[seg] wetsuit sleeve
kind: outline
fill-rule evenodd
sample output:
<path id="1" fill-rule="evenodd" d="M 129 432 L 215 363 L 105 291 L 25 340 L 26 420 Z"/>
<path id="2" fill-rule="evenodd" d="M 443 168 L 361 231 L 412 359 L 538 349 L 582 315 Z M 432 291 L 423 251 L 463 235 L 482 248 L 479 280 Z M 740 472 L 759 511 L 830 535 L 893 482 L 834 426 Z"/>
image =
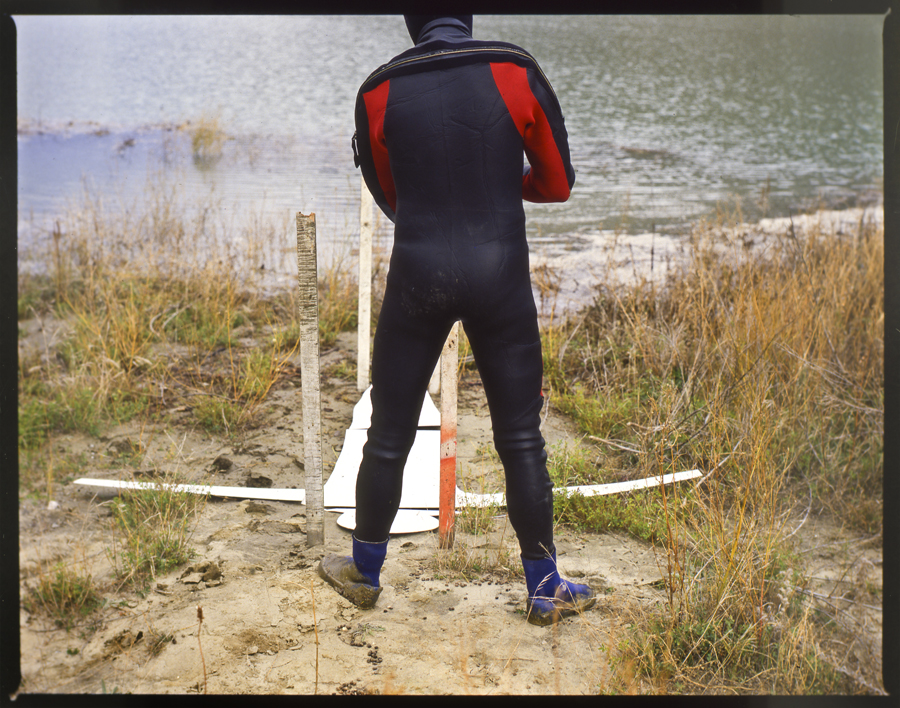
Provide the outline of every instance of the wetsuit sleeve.
<path id="1" fill-rule="evenodd" d="M 358 96 L 355 112 L 356 131 L 355 138 L 355 146 L 356 158 L 366 184 L 376 203 L 390 220 L 394 221 L 396 205 L 396 191 L 390 167 L 384 132 L 384 118 L 390 87 L 390 81 L 385 81 L 372 89 Z"/>
<path id="2" fill-rule="evenodd" d="M 555 95 L 539 70 L 528 68 L 512 63 L 492 63 L 491 67 L 496 85 L 523 140 L 524 151 L 530 166 L 523 175 L 523 199 L 533 202 L 562 202 L 567 200 L 575 181 L 575 173 L 571 163 L 565 126 L 561 109 Z"/>

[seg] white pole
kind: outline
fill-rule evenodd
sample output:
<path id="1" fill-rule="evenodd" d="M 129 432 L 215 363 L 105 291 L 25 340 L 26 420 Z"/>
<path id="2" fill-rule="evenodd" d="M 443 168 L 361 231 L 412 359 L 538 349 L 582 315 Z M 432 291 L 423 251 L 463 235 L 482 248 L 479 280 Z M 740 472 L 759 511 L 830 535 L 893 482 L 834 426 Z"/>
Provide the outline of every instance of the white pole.
<path id="1" fill-rule="evenodd" d="M 317 263 L 315 213 L 305 216 L 297 212 L 298 287 L 299 293 L 298 305 L 300 325 L 300 341 L 302 408 L 304 435 L 305 481 L 305 497 L 307 520 L 307 547 L 324 545 L 324 496 L 322 479 L 321 412 L 319 355 Z"/>
<path id="2" fill-rule="evenodd" d="M 357 387 L 359 391 L 365 391 L 369 384 L 370 342 L 372 266 L 372 234 L 373 198 L 366 185 L 361 177 L 360 234 L 359 257 L 358 331 L 358 351 L 357 358 L 358 366 Z"/>

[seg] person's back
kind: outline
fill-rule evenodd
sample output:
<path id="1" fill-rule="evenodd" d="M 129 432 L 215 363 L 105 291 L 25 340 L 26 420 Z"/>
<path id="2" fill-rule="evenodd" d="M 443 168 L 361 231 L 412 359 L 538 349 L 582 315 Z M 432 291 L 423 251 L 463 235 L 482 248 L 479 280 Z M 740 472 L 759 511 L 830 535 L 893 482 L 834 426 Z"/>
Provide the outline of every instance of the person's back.
<path id="1" fill-rule="evenodd" d="M 436 304 L 447 309 L 447 315 L 470 321 L 492 303 L 497 303 L 507 286 L 516 282 L 528 257 L 522 196 L 522 140 L 494 86 L 488 64 L 479 63 L 397 77 L 390 82 L 390 99 L 384 118 L 384 132 L 396 194 L 394 244 L 390 269 L 404 280 L 395 284 L 407 291 L 425 289 L 442 293 L 441 299 L 430 298 L 421 304 L 434 316 Z"/>
<path id="2" fill-rule="evenodd" d="M 565 201 L 574 182 L 563 119 L 554 93 L 533 58 L 521 48 L 507 43 L 474 40 L 466 24 L 450 17 L 409 27 L 417 45 L 376 70 L 360 88 L 356 114 L 362 172 L 379 206 L 395 221 L 394 246 L 390 270 L 407 279 L 404 290 L 441 290 L 443 305 L 453 304 L 456 316 L 465 322 L 509 292 L 529 276 L 523 197 L 535 201 Z M 523 171 L 523 146 L 531 164 Z"/>
<path id="3" fill-rule="evenodd" d="M 396 226 L 384 299 L 375 336 L 372 365 L 372 417 L 356 487 L 356 527 L 353 538 L 353 557 L 327 557 L 318 568 L 321 576 L 360 606 L 373 605 L 380 591 L 378 574 L 385 556 L 390 527 L 399 507 L 403 473 L 427 384 L 453 322 L 460 320 L 468 337 L 490 406 L 495 446 L 506 471 L 508 516 L 520 542 L 529 595 L 529 621 L 540 624 L 593 605 L 593 593 L 585 586 L 571 584 L 556 575 L 552 520 L 552 485 L 546 467 L 545 443 L 540 432 L 540 411 L 543 404 L 541 346 L 530 276 L 523 201 L 566 201 L 574 181 L 563 118 L 556 96 L 534 59 L 520 47 L 502 42 L 481 42 L 471 38 L 471 19 L 419 17 L 406 19 L 415 46 L 375 71 L 362 85 L 357 98 L 354 144 L 358 164 L 377 204 Z"/>
<path id="4" fill-rule="evenodd" d="M 524 242 L 525 218 L 522 199 L 523 141 L 498 93 L 488 64 L 479 63 L 399 77 L 390 82 L 391 100 L 384 119 L 384 130 L 390 156 L 390 166 L 396 189 L 395 238 L 399 245 L 414 244 L 428 238 L 434 246 L 444 242 L 463 248 L 471 248 L 502 238 Z"/>

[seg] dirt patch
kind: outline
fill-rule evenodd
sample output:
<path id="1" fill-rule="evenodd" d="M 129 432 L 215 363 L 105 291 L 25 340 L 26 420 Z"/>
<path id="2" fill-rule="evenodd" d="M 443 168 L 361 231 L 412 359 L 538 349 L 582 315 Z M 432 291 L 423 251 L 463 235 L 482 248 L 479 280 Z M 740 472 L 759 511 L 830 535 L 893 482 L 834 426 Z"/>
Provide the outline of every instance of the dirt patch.
<path id="1" fill-rule="evenodd" d="M 192 562 L 156 579 L 145 596 L 114 590 L 108 550 L 112 542 L 107 502 L 115 493 L 60 483 L 51 510 L 45 500 L 23 499 L 20 505 L 20 581 L 27 588 L 42 567 L 76 557 L 107 590 L 108 605 L 70 632 L 58 628 L 46 617 L 20 609 L 23 693 L 146 693 L 305 694 L 414 693 L 437 694 L 589 694 L 623 689 L 608 655 L 626 635 L 634 611 L 665 602 L 659 556 L 653 547 L 622 534 L 578 534 L 561 530 L 556 537 L 562 573 L 592 586 L 600 598 L 593 610 L 549 628 L 534 627 L 524 620 L 525 583 L 508 575 L 481 576 L 468 582 L 445 576 L 435 562 L 439 546 L 434 532 L 393 537 L 382 575 L 383 592 L 374 610 L 361 611 L 328 587 L 314 571 L 324 553 L 350 553 L 350 534 L 336 525 L 337 514 L 326 513 L 325 546 L 307 549 L 305 506 L 289 502 L 210 499 L 199 516 L 192 543 L 197 553 Z M 98 439 L 71 435 L 55 442 L 59 454 L 80 454 L 87 459 L 86 477 L 130 477 L 134 469 L 114 466 L 123 450 L 140 454 L 139 472 L 177 472 L 183 479 L 225 485 L 304 487 L 301 407 L 298 387 L 289 379 L 270 395 L 264 406 L 264 424 L 238 441 L 181 427 L 120 426 Z M 501 491 L 500 464 L 489 454 L 490 423 L 481 385 L 474 379 L 462 383 L 459 399 L 459 486 L 471 492 Z M 855 548 L 851 536 L 812 518 L 796 534 L 808 559 L 822 568 L 819 592 L 834 592 L 842 573 L 864 573 L 873 593 L 881 586 L 880 547 Z M 332 469 L 359 396 L 354 382 L 329 377 L 323 385 L 324 470 Z M 455 543 L 489 553 L 512 549 L 511 532 L 500 518 L 497 533 L 477 537 L 458 532 Z M 582 442 L 569 421 L 555 411 L 551 402 L 543 428 L 549 444 Z M 880 614 L 867 610 L 860 623 L 880 644 Z M 352 337 L 344 336 L 329 357 L 352 357 Z"/>

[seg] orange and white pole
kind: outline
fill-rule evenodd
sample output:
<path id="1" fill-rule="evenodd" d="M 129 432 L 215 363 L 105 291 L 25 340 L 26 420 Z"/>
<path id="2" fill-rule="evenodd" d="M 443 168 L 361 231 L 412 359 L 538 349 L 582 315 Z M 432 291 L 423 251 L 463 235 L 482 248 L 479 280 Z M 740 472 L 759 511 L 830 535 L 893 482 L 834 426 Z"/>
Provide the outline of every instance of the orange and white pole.
<path id="1" fill-rule="evenodd" d="M 453 326 L 443 349 L 440 362 L 441 370 L 440 378 L 441 394 L 440 469 L 439 492 L 439 543 L 441 548 L 452 548 L 454 540 L 456 489 L 457 412 L 457 380 L 459 324 L 457 321 Z"/>

